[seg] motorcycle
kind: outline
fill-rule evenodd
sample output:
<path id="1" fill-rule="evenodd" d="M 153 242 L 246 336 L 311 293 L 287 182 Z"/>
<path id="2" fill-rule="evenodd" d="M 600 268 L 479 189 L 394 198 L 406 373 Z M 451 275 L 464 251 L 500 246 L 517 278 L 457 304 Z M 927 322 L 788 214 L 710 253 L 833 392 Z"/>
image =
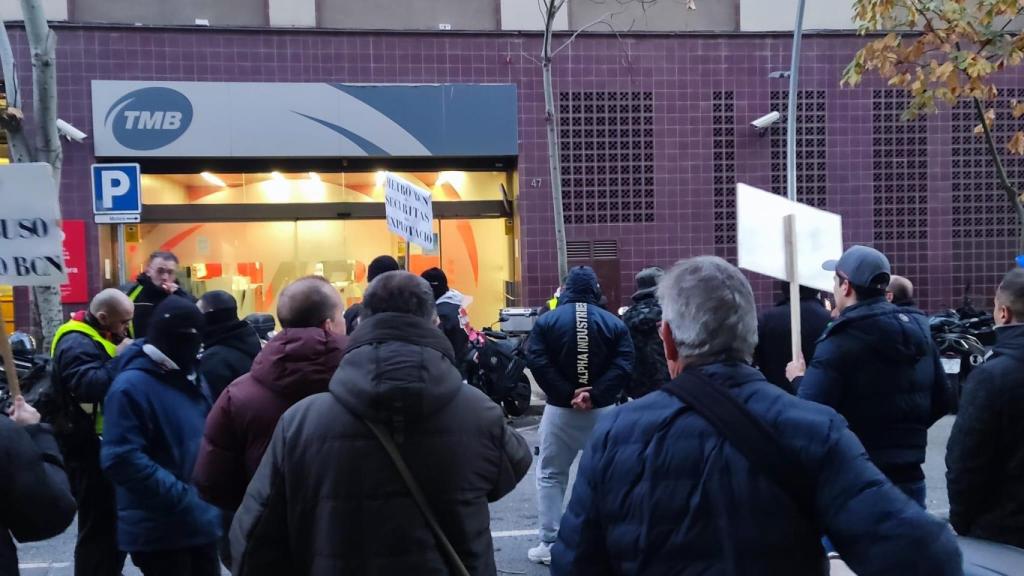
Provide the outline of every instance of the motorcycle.
<path id="1" fill-rule="evenodd" d="M 514 417 L 522 416 L 529 408 L 532 395 L 532 388 L 529 378 L 525 372 L 526 366 L 525 348 L 529 335 L 528 331 L 488 329 L 470 333 L 470 347 L 465 364 L 467 375 L 467 382 L 486 394 L 496 403 L 502 406 L 507 415 Z M 504 326 L 508 324 L 511 318 L 504 311 L 499 321 Z M 533 310 L 528 313 L 535 317 L 537 312 Z"/>
<path id="2" fill-rule="evenodd" d="M 955 310 L 948 310 L 930 318 L 929 323 L 932 339 L 940 353 L 940 359 L 950 384 L 957 393 L 958 398 L 961 394 L 963 385 L 972 370 L 984 362 L 995 340 L 994 321 L 990 313 L 975 310 L 967 294 L 971 288 L 968 284 L 962 305 Z"/>

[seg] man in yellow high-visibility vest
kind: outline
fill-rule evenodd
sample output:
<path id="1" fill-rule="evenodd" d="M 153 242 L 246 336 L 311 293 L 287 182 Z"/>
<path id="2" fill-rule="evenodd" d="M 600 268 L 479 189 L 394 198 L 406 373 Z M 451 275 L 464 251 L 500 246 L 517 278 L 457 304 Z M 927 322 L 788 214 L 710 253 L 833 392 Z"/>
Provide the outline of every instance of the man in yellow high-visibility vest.
<path id="1" fill-rule="evenodd" d="M 100 437 L 103 423 L 100 405 L 115 378 L 114 357 L 132 342 L 125 336 L 134 312 L 134 305 L 126 295 L 117 289 L 106 289 L 93 297 L 88 311 L 79 312 L 58 329 L 51 348 L 55 413 L 52 417 L 61 449 L 64 455 L 70 483 L 79 507 L 78 538 L 75 553 L 75 575 L 117 576 L 121 574 L 125 556 L 119 551 L 116 536 L 116 505 L 113 487 L 103 474 L 99 464 Z"/>

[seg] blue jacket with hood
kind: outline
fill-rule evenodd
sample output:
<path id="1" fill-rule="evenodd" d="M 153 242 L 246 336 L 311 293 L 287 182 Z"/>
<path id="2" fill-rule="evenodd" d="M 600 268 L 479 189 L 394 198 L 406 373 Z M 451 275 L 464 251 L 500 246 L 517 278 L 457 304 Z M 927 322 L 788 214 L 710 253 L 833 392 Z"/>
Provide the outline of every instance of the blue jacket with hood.
<path id="1" fill-rule="evenodd" d="M 799 397 L 830 406 L 846 418 L 852 430 L 864 445 L 872 461 L 895 483 L 907 483 L 922 480 L 924 476 L 920 466 L 925 460 L 928 427 L 952 409 L 946 378 L 925 317 L 920 311 L 894 306 L 881 296 L 847 308 L 822 336 L 804 377 L 796 381 Z"/>
<path id="2" fill-rule="evenodd" d="M 143 350 L 144 340 L 138 340 L 116 360 L 118 373 L 105 400 L 105 424 L 101 455 L 102 468 L 115 485 L 118 511 L 118 545 L 126 552 L 180 549 L 215 543 L 219 537 L 221 516 L 216 508 L 200 499 L 196 488 L 190 483 L 211 402 L 208 395 L 199 382 L 191 381 L 183 371 L 168 371 L 152 360 Z"/>
<path id="3" fill-rule="evenodd" d="M 591 268 L 582 266 L 570 270 L 557 309 L 540 317 L 529 338 L 527 352 L 528 365 L 538 384 L 546 394 L 548 404 L 565 408 L 571 407 L 574 390 L 584 387 L 592 387 L 591 398 L 594 408 L 614 405 L 625 385 L 630 382 L 634 357 L 633 344 L 626 325 L 614 315 L 599 307 L 600 292 L 596 275 Z"/>

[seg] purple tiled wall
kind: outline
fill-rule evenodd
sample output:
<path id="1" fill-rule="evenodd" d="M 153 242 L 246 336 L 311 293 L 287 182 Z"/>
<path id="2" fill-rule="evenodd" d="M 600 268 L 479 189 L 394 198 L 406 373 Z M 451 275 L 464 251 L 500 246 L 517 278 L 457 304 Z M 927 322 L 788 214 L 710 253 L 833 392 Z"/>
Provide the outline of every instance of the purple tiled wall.
<path id="1" fill-rule="evenodd" d="M 71 26 L 58 28 L 59 109 L 61 117 L 92 134 L 90 81 L 94 79 L 217 81 L 408 83 L 423 82 L 516 83 L 519 89 L 520 147 L 519 165 L 522 269 L 526 299 L 531 303 L 543 302 L 557 284 L 540 69 L 534 58 L 540 48 L 540 36 L 515 34 L 468 35 L 196 30 L 133 28 L 80 28 Z M 712 210 L 712 93 L 723 89 L 735 93 L 736 177 L 739 181 L 771 189 L 770 138 L 760 137 L 747 123 L 770 110 L 771 90 L 786 90 L 786 80 L 768 79 L 769 72 L 788 69 L 790 40 L 782 36 L 583 36 L 557 56 L 554 66 L 555 91 L 654 91 L 656 218 L 654 223 L 569 225 L 568 240 L 618 239 L 623 295 L 631 292 L 632 276 L 645 265 L 668 265 L 681 257 L 715 253 Z M 840 73 L 864 39 L 831 35 L 806 37 L 801 72 L 801 90 L 824 90 L 827 96 L 828 152 L 828 207 L 843 214 L 846 241 L 870 244 L 874 239 L 872 91 L 885 86 L 875 79 L 858 89 L 840 88 Z M 916 262 L 931 275 L 915 279 L 929 309 L 947 306 L 960 296 L 947 278 L 951 274 L 949 112 L 929 119 L 929 241 L 894 259 L 898 270 L 901 258 Z M 91 145 L 67 143 L 61 197 L 65 217 L 89 219 Z M 96 229 L 88 230 L 91 289 L 100 285 Z M 22 31 L 12 32 L 18 62 L 29 62 Z M 770 282 L 760 279 L 754 282 L 761 304 L 770 300 Z M 19 71 L 27 102 L 30 97 L 30 68 L 24 64 Z M 1023 85 L 1019 74 L 1005 80 L 1009 86 Z M 991 256 L 1009 266 L 1008 254 Z"/>

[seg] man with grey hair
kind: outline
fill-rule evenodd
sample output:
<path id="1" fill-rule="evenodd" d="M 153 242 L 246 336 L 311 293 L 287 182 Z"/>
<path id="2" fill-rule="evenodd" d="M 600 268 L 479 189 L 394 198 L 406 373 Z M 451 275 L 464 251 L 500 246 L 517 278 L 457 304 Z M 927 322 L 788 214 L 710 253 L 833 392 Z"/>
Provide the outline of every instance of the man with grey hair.
<path id="1" fill-rule="evenodd" d="M 757 320 L 752 290 L 740 271 L 718 257 L 702 257 L 681 261 L 660 281 L 658 293 L 663 309 L 662 335 L 672 383 L 616 410 L 600 421 L 581 460 L 577 481 L 554 548 L 551 572 L 553 576 L 614 574 L 633 575 L 688 574 L 828 574 L 828 564 L 819 540 L 823 530 L 858 575 L 962 575 L 960 554 L 951 530 L 910 501 L 869 462 L 863 447 L 834 410 L 796 398 L 768 382 L 750 363 L 757 340 Z M 734 408 L 733 417 L 721 419 L 709 408 L 711 396 Z M 757 453 L 747 450 L 756 442 L 773 450 Z M 791 489 L 797 485 L 808 487 L 802 494 Z M 760 435 L 743 436 L 753 429 Z"/>
<path id="2" fill-rule="evenodd" d="M 297 574 L 320 575 L 351 574 L 456 574 L 383 442 L 388 437 L 420 490 L 442 531 L 470 575 L 496 574 L 488 504 L 510 492 L 529 469 L 531 458 L 526 441 L 506 425 L 502 409 L 479 390 L 463 384 L 451 343 L 438 328 L 433 291 L 425 279 L 397 270 L 377 276 L 364 294 L 362 316 L 328 391 L 301 401 L 283 415 L 234 521 L 231 536 L 235 576 Z"/>

